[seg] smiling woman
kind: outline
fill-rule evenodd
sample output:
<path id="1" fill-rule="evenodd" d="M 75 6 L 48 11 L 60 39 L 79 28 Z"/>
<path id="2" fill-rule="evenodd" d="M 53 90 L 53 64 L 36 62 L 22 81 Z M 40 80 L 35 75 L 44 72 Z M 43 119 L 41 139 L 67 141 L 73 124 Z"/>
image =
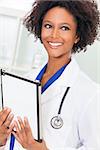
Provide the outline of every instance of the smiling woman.
<path id="1" fill-rule="evenodd" d="M 29 77 L 34 80 L 39 80 L 42 85 L 41 95 L 42 94 L 41 102 L 42 106 L 42 114 L 43 136 L 43 140 L 40 144 L 35 140 L 33 135 L 27 118 L 24 119 L 24 122 L 19 116 L 17 121 L 15 121 L 9 132 L 13 134 L 13 139 L 16 139 L 15 146 L 12 138 L 11 141 L 10 150 L 13 148 L 18 149 L 18 144 L 23 147 L 21 149 L 32 150 L 70 150 L 99 150 L 100 148 L 100 87 L 85 75 L 80 69 L 76 61 L 73 59 L 72 54 L 82 51 L 86 51 L 87 46 L 92 44 L 97 37 L 98 33 L 98 29 L 100 25 L 99 12 L 97 8 L 97 4 L 91 0 L 85 1 L 87 0 L 78 1 L 80 0 L 69 0 L 65 1 L 53 0 L 46 1 L 40 0 L 36 0 L 31 11 L 25 19 L 24 23 L 28 30 L 34 34 L 36 38 L 40 39 L 48 54 L 48 61 L 43 68 L 34 72 Z M 0 133 L 0 137 L 1 145 L 7 145 L 8 132 L 4 125 L 8 122 L 9 113 L 5 110 L 1 112 L 0 117 L 4 119 L 1 120 Z M 16 133 L 11 131 L 13 127 L 16 128 Z M 9 124 L 12 122 L 10 120 Z M 4 131 L 2 134 L 2 129 Z"/>

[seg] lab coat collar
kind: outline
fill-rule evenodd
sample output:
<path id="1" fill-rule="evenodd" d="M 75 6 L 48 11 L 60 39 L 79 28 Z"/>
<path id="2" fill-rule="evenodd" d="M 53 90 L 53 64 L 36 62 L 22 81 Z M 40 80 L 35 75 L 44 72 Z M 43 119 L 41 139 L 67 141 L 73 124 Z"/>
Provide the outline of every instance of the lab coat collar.
<path id="1" fill-rule="evenodd" d="M 61 95 L 65 91 L 67 87 L 72 87 L 72 86 L 75 82 L 78 76 L 79 72 L 79 67 L 77 63 L 73 57 L 70 63 L 69 63 L 65 69 L 60 77 L 54 82 L 50 85 L 51 86 L 47 88 L 49 89 L 45 89 L 47 90 L 42 94 L 42 103 L 46 102 L 47 101 L 52 100 L 55 96 L 55 99 L 57 95 Z"/>
<path id="2" fill-rule="evenodd" d="M 62 73 L 61 77 L 60 77 L 58 82 L 60 83 L 60 86 L 66 86 L 64 87 L 68 86 L 66 87 L 72 87 L 72 86 L 76 80 L 79 72 L 79 67 L 77 63 L 73 57 L 70 63 L 69 63 L 65 69 L 66 70 Z"/>

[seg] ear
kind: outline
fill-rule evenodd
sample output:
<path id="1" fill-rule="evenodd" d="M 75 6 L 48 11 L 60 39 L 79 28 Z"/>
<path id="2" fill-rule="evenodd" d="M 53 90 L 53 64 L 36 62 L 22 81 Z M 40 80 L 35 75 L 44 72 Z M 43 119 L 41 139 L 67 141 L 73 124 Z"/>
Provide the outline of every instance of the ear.
<path id="1" fill-rule="evenodd" d="M 77 44 L 79 42 L 80 38 L 77 34 L 76 37 L 76 38 L 74 43 Z"/>

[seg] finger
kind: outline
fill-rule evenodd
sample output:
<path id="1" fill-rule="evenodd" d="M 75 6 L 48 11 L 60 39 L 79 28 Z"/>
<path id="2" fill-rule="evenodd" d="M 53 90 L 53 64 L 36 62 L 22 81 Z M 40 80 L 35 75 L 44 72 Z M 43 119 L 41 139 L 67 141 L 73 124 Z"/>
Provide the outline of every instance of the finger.
<path id="1" fill-rule="evenodd" d="M 29 130 L 31 130 L 31 128 L 28 120 L 27 117 L 24 117 L 24 123 L 25 127 Z"/>
<path id="2" fill-rule="evenodd" d="M 7 107 L 6 107 L 2 109 L 0 113 L 0 115 L 8 111 L 11 111 L 11 109 Z"/>
<path id="3" fill-rule="evenodd" d="M 15 125 L 13 124 L 15 123 L 12 123 L 7 131 L 8 135 L 9 134 L 13 131 L 15 130 L 13 130 Z"/>
<path id="4" fill-rule="evenodd" d="M 20 127 L 20 123 L 19 122 L 17 123 L 17 121 L 14 121 L 15 126 L 17 134 L 20 139 L 24 139 L 22 138 L 26 137 L 25 131 L 24 128 Z M 22 123 L 22 122 L 21 121 L 21 123 Z M 19 123 L 19 126 L 18 124 Z"/>
<path id="5" fill-rule="evenodd" d="M 7 119 L 3 125 L 6 127 L 9 127 L 14 117 L 14 115 L 12 114 L 10 114 Z"/>
<path id="6" fill-rule="evenodd" d="M 11 111 L 11 109 L 7 108 L 6 108 L 1 112 L 0 117 L 0 126 L 5 122 Z"/>
<path id="7" fill-rule="evenodd" d="M 19 137 L 17 132 L 12 131 L 12 133 L 15 137 L 20 144 L 21 142 L 21 141 Z"/>
<path id="8" fill-rule="evenodd" d="M 4 109 L 0 108 L 0 115 L 1 115 L 3 111 L 7 109 L 7 107 L 3 108 Z"/>
<path id="9" fill-rule="evenodd" d="M 32 131 L 29 123 L 27 117 L 24 117 L 24 123 L 26 135 L 28 135 L 28 137 L 32 137 L 33 139 Z"/>
<path id="10" fill-rule="evenodd" d="M 20 129 L 23 130 L 24 130 L 24 125 L 22 119 L 19 117 L 17 117 L 19 125 L 20 125 Z"/>
<path id="11" fill-rule="evenodd" d="M 16 120 L 15 122 L 14 120 L 13 125 L 14 123 L 14 128 L 15 128 L 17 133 L 21 132 L 20 131 L 20 129 Z"/>
<path id="12" fill-rule="evenodd" d="M 21 145 L 21 141 L 22 142 L 24 137 L 23 134 L 22 134 L 18 124 L 17 121 L 14 121 L 14 128 L 16 128 L 16 132 L 12 131 L 12 133 L 18 141 Z"/>

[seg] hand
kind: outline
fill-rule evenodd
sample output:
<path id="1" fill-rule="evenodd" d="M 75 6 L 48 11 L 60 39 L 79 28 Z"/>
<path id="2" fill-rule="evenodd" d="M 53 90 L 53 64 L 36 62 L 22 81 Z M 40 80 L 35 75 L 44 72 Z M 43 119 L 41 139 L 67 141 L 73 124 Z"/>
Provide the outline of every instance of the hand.
<path id="1" fill-rule="evenodd" d="M 14 136 L 15 136 L 17 140 L 22 146 L 24 148 L 28 150 L 47 150 L 47 149 L 46 145 L 44 141 L 41 143 L 35 141 L 33 137 L 31 129 L 27 118 L 25 117 L 23 122 L 22 120 L 19 116 L 18 118 L 18 124 L 17 121 L 14 121 L 14 126 L 15 124 L 14 128 L 16 128 L 16 132 L 12 132 Z"/>
<path id="2" fill-rule="evenodd" d="M 14 116 L 15 115 L 11 114 L 11 110 L 9 108 L 5 108 L 1 111 L 0 112 L 0 146 L 4 146 L 6 143 L 8 137 L 12 131 L 13 127 L 13 125 L 11 125 L 12 120 Z"/>

